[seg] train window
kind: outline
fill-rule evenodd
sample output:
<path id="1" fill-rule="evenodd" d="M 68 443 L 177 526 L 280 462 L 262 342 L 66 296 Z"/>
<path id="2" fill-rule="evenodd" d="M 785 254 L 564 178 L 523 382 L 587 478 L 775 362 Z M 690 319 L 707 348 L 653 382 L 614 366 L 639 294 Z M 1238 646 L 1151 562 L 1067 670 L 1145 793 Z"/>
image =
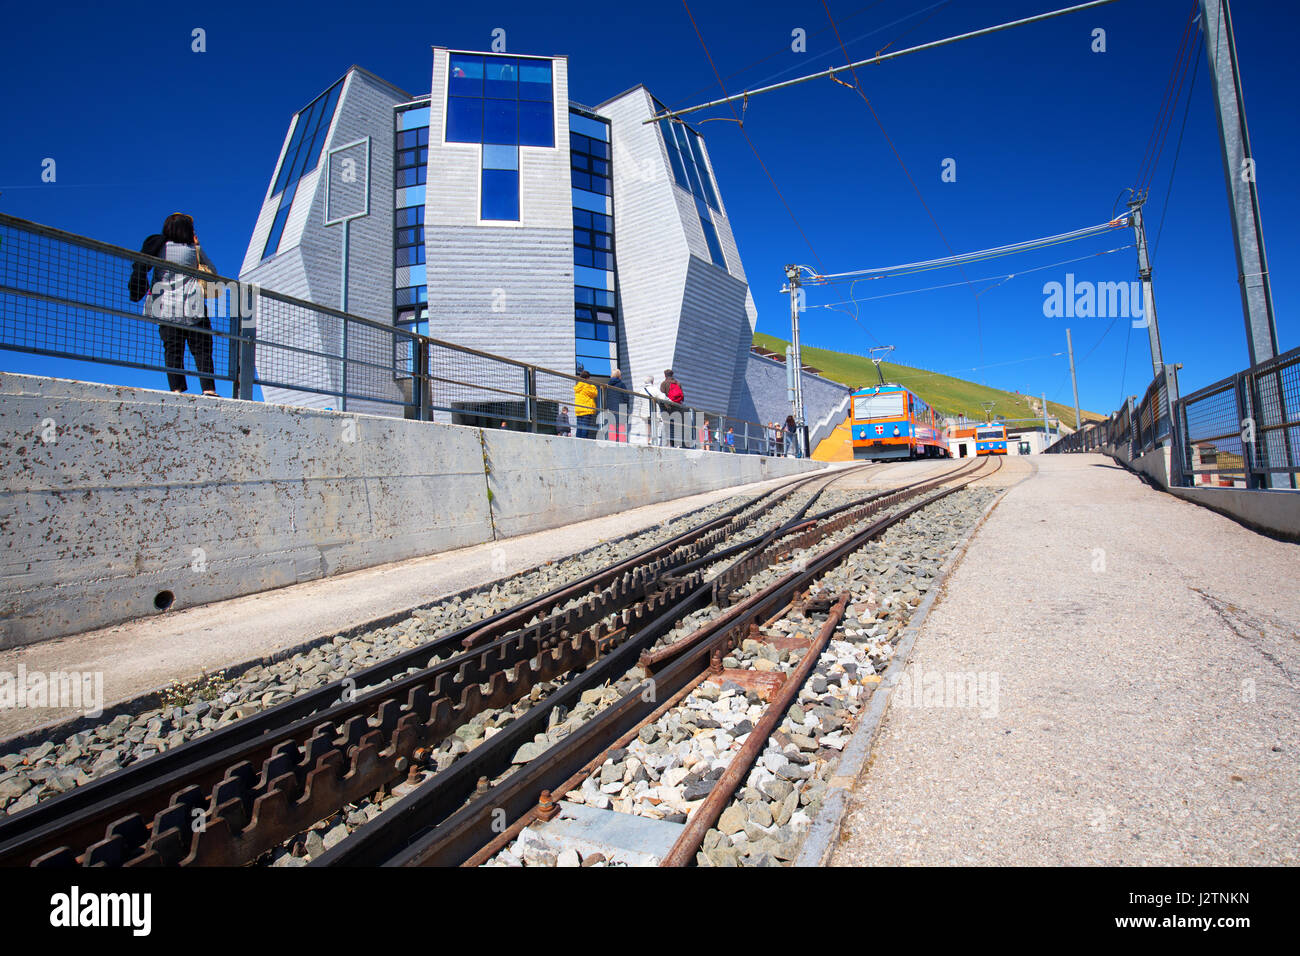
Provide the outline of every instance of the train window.
<path id="1" fill-rule="evenodd" d="M 854 418 L 859 420 L 885 418 L 904 418 L 904 392 L 887 392 L 874 394 L 858 395 L 854 397 Z"/>

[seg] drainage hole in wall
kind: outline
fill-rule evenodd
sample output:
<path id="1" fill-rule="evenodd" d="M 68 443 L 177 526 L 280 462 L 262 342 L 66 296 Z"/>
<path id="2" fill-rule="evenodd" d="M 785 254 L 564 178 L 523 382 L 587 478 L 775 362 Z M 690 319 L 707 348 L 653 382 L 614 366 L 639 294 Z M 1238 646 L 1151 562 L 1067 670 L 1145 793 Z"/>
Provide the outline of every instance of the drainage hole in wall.
<path id="1" fill-rule="evenodd" d="M 168 590 L 158 592 L 154 599 L 154 604 L 157 609 L 164 611 L 170 608 L 174 601 L 174 596 L 172 592 Z"/>

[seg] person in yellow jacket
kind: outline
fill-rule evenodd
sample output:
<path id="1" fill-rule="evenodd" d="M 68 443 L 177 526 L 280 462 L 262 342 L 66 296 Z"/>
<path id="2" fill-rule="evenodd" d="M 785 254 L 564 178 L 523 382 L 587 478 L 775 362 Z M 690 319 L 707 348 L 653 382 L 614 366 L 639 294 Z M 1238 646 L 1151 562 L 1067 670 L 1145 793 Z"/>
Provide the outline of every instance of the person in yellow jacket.
<path id="1" fill-rule="evenodd" d="M 590 373 L 584 369 L 578 373 L 579 379 L 574 386 L 574 412 L 577 425 L 576 434 L 578 438 L 590 438 L 594 437 L 597 410 L 598 406 L 597 398 L 598 394 L 597 386 L 590 381 Z"/>

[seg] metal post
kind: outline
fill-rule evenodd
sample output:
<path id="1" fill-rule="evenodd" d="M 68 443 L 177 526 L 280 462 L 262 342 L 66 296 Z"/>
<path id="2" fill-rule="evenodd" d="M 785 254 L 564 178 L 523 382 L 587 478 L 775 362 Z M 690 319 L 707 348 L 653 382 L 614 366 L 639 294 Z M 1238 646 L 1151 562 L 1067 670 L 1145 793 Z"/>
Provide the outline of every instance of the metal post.
<path id="1" fill-rule="evenodd" d="M 1077 386 L 1077 380 L 1074 362 L 1072 344 L 1071 332 L 1069 328 L 1066 329 L 1067 339 L 1067 345 L 1073 390 L 1074 406 L 1076 418 L 1076 431 L 1081 430 L 1081 417 Z"/>
<path id="2" fill-rule="evenodd" d="M 340 311 L 347 314 L 348 304 L 348 276 L 350 219 L 343 220 L 341 267 L 341 300 Z M 342 360 L 341 383 L 341 394 L 340 407 L 342 411 L 347 411 L 348 380 L 348 339 L 349 323 L 346 318 L 342 320 L 342 339 L 341 356 Z"/>
<path id="3" fill-rule="evenodd" d="M 418 389 L 418 396 L 416 400 L 418 419 L 422 421 L 430 421 L 432 416 L 429 374 L 429 357 L 428 344 L 421 338 L 414 339 L 417 358 L 413 386 Z"/>
<path id="4" fill-rule="evenodd" d="M 534 433 L 538 431 L 539 423 L 539 411 L 536 398 L 536 369 L 532 366 L 524 366 L 525 411 L 529 426 L 529 430 Z"/>
<path id="5" fill-rule="evenodd" d="M 1153 378 L 1159 378 L 1164 364 L 1158 327 L 1157 316 L 1152 280 L 1152 272 L 1148 251 L 1142 208 L 1144 200 L 1136 199 L 1128 204 L 1131 211 L 1131 217 L 1136 241 L 1139 275 L 1141 281 L 1143 314 L 1148 329 L 1153 373 Z"/>
<path id="6" fill-rule="evenodd" d="M 786 265 L 791 312 L 793 376 L 794 390 L 794 415 L 796 427 L 796 444 L 804 445 L 802 452 L 804 457 L 808 457 L 807 438 L 805 427 L 801 374 L 802 367 L 799 334 L 800 275 L 798 265 Z"/>
<path id="7" fill-rule="evenodd" d="M 240 322 L 241 337 L 238 343 L 239 354 L 238 367 L 237 397 L 242 400 L 252 400 L 255 377 L 255 342 L 257 326 L 257 319 L 260 309 L 260 291 L 256 285 L 252 286 L 250 315 L 246 317 L 241 315 Z M 237 310 L 242 312 L 242 289 Z"/>
<path id="8" fill-rule="evenodd" d="M 1048 416 L 1047 401 L 1046 403 L 1045 393 L 1042 394 L 1042 406 L 1044 427 L 1045 437 L 1045 441 L 1050 441 L 1051 436 Z"/>
<path id="9" fill-rule="evenodd" d="M 1251 366 L 1273 358 L 1278 350 L 1271 293 L 1254 171 L 1229 8 L 1227 0 L 1200 0 L 1201 17 L 1208 63 L 1211 73 L 1237 258 L 1238 272 Z"/>
<path id="10" fill-rule="evenodd" d="M 1201 20 L 1216 109 L 1233 232 L 1240 290 L 1251 367 L 1277 356 L 1278 344 L 1255 174 L 1228 0 L 1200 0 Z M 1288 416 L 1279 375 L 1269 375 L 1256 379 L 1260 399 L 1258 410 L 1278 411 L 1277 422 L 1255 421 L 1256 427 L 1285 422 Z M 1261 450 L 1264 468 L 1284 459 L 1288 465 L 1292 460 L 1288 429 L 1262 432 Z M 1262 487 L 1294 486 L 1291 476 L 1283 476 L 1280 482 L 1268 472 L 1263 473 Z"/>

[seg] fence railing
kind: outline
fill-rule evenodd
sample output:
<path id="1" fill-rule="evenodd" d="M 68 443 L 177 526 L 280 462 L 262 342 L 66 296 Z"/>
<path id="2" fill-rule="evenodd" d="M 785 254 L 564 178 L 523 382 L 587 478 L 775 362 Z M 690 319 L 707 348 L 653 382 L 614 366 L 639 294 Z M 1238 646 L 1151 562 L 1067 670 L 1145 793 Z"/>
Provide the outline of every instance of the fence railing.
<path id="1" fill-rule="evenodd" d="M 1294 488 L 1300 471 L 1300 347 L 1172 401 L 1167 400 L 1171 388 L 1178 395 L 1175 367 L 1166 366 L 1165 374 L 1153 381 L 1139 404 L 1133 397 L 1105 422 L 1097 423 L 1059 440 L 1047 450 L 1051 453 L 1109 450 L 1130 461 L 1163 446 L 1170 449 L 1170 482 L 1182 486 L 1210 486 L 1252 488 Z"/>
<path id="2" fill-rule="evenodd" d="M 232 397 L 253 400 L 257 386 L 267 401 L 477 426 L 750 454 L 784 454 L 784 437 L 764 425 L 713 410 L 670 402 L 656 391 L 621 390 L 597 382 L 595 400 L 584 397 L 576 376 L 464 347 L 235 280 L 218 276 L 0 213 L 0 349 L 230 383 Z M 176 342 L 188 338 L 211 350 L 212 369 L 188 367 Z M 147 289 L 131 289 L 133 270 Z"/>

